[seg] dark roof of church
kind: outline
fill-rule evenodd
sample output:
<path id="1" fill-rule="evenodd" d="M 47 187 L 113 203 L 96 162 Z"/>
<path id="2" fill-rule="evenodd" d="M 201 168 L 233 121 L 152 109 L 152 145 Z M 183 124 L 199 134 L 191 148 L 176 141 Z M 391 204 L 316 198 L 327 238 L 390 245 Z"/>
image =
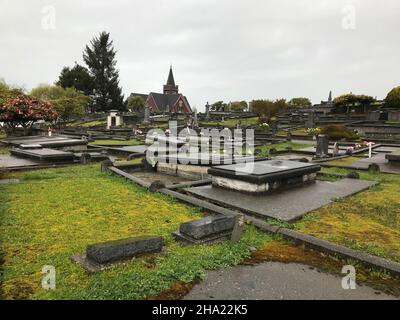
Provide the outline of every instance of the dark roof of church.
<path id="1" fill-rule="evenodd" d="M 167 84 L 169 86 L 175 86 L 174 76 L 173 75 L 172 67 L 171 65 L 168 77 Z"/>
<path id="2" fill-rule="evenodd" d="M 131 96 L 139 96 L 141 97 L 146 101 L 149 95 L 154 96 L 153 97 L 160 111 L 166 111 L 168 105 L 170 109 L 177 103 L 177 102 L 181 95 L 182 94 L 167 94 L 151 92 L 150 95 L 136 93 L 132 93 Z M 188 106 L 190 107 L 190 105 L 186 97 L 184 95 L 183 97 Z"/>

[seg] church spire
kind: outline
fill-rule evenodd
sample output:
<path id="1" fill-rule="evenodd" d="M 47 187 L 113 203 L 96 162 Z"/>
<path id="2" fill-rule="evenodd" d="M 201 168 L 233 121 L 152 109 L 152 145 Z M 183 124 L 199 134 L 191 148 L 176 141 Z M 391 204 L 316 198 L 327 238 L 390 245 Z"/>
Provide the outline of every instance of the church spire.
<path id="1" fill-rule="evenodd" d="M 171 64 L 169 74 L 168 76 L 167 85 L 174 86 L 175 86 L 175 83 L 172 69 L 172 65 Z"/>
<path id="2" fill-rule="evenodd" d="M 165 84 L 164 87 L 164 94 L 178 94 L 178 87 L 179 86 L 175 85 L 175 82 L 172 69 L 172 65 L 171 64 L 168 77 L 166 86 Z"/>

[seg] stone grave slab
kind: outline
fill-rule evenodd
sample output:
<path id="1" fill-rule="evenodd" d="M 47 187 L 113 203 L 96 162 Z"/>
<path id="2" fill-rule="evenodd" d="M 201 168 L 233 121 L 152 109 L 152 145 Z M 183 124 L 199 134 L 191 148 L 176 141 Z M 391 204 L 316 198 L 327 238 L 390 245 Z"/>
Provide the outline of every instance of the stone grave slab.
<path id="1" fill-rule="evenodd" d="M 7 144 L 15 147 L 19 147 L 22 145 L 39 145 L 44 148 L 57 148 L 77 146 L 87 145 L 87 141 L 79 139 L 72 139 L 67 137 L 59 136 L 47 137 L 49 136 L 29 136 L 27 137 L 9 138 L 2 141 Z"/>
<path id="2" fill-rule="evenodd" d="M 214 216 L 209 216 L 204 218 L 183 223 L 180 226 L 179 231 L 172 234 L 176 240 L 180 241 L 184 243 L 195 244 L 209 243 L 222 240 L 230 239 L 233 230 L 235 226 L 236 220 L 236 216 L 229 217 L 222 215 L 218 215 Z"/>
<path id="3" fill-rule="evenodd" d="M 150 253 L 161 252 L 163 247 L 163 238 L 154 236 L 142 236 L 138 237 L 133 237 L 119 240 L 115 240 L 96 244 L 88 245 L 85 254 L 73 256 L 71 258 L 72 260 L 81 264 L 88 272 L 94 272 L 106 268 L 114 262 L 121 261 L 143 254 Z"/>
<path id="4" fill-rule="evenodd" d="M 400 163 L 400 152 L 396 152 L 392 153 L 386 154 L 385 158 L 390 162 L 396 162 Z"/>
<path id="5" fill-rule="evenodd" d="M 255 195 L 209 186 L 203 186 L 188 188 L 184 189 L 190 193 L 201 198 L 257 216 L 273 218 L 285 221 L 292 221 L 300 218 L 307 213 L 330 203 L 335 199 L 349 196 L 367 189 L 377 184 L 377 182 L 371 181 L 357 180 L 345 178 L 334 182 L 322 181 L 316 181 L 316 183 L 271 194 Z"/>
<path id="6" fill-rule="evenodd" d="M 250 162 L 255 161 L 254 157 L 248 156 L 234 156 L 226 154 L 212 153 L 199 153 L 192 155 L 190 153 L 186 154 L 179 154 L 161 155 L 157 157 L 157 162 L 168 163 L 195 164 L 208 166 L 215 165 L 230 164 Z"/>
<path id="7" fill-rule="evenodd" d="M 30 167 L 34 167 L 40 165 L 40 162 L 31 160 L 31 159 L 20 158 L 9 154 L 0 154 L 0 167 L 7 168 L 13 168 Z"/>
<path id="8" fill-rule="evenodd" d="M 68 162 L 72 162 L 74 159 L 74 153 L 68 152 L 52 149 L 44 148 L 42 149 L 25 150 L 21 149 L 11 149 L 10 152 L 12 155 L 24 158 L 27 158 L 42 162 L 57 162 L 61 161 Z"/>
<path id="9" fill-rule="evenodd" d="M 322 169 L 318 164 L 312 163 L 306 163 L 294 161 L 278 160 L 268 160 L 245 164 L 239 164 L 216 166 L 210 168 L 208 172 L 212 177 L 213 186 L 250 193 L 261 193 L 272 192 L 290 187 L 314 182 L 316 178 L 316 173 Z"/>

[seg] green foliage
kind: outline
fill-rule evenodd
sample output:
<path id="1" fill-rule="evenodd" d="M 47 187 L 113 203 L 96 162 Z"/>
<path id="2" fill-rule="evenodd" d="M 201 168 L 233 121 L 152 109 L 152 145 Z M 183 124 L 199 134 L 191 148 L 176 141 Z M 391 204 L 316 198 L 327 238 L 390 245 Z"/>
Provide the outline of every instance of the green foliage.
<path id="1" fill-rule="evenodd" d="M 387 95 L 387 96 L 385 99 L 385 107 L 390 108 L 400 108 L 400 86 L 393 88 Z"/>
<path id="2" fill-rule="evenodd" d="M 56 85 L 61 87 L 65 89 L 68 88 L 74 88 L 78 91 L 82 92 L 87 96 L 91 95 L 94 87 L 92 78 L 89 73 L 88 69 L 76 63 L 73 68 L 65 67 L 62 70 Z"/>
<path id="3" fill-rule="evenodd" d="M 250 102 L 250 108 L 252 112 L 256 114 L 260 117 L 261 121 L 262 122 L 266 122 L 268 123 L 271 119 L 272 118 L 286 111 L 288 107 L 288 105 L 285 99 L 279 99 L 275 101 L 267 100 L 254 100 Z"/>
<path id="4" fill-rule="evenodd" d="M 298 97 L 296 98 L 292 98 L 289 102 L 288 104 L 291 106 L 300 107 L 307 107 L 312 106 L 312 104 L 309 98 L 302 97 Z"/>
<path id="5" fill-rule="evenodd" d="M 0 79 L 0 107 L 6 103 L 7 101 L 15 98 L 18 96 L 23 94 L 23 90 L 19 88 L 14 88 L 9 85 L 2 79 Z M 1 113 L 1 109 L 0 111 Z"/>
<path id="6" fill-rule="evenodd" d="M 349 140 L 358 140 L 359 136 L 353 131 L 349 129 L 342 125 L 333 124 L 331 125 L 323 126 L 321 129 L 321 134 L 327 135 L 331 140 L 340 140 L 344 139 Z"/>
<path id="7" fill-rule="evenodd" d="M 376 99 L 370 96 L 366 95 L 358 95 L 350 93 L 351 94 L 346 94 L 336 97 L 333 101 L 335 107 L 337 108 L 346 110 L 348 114 L 352 109 L 353 109 L 360 112 L 365 112 L 365 108 L 370 105 L 377 101 L 376 100 Z"/>
<path id="8" fill-rule="evenodd" d="M 247 110 L 248 108 L 248 103 L 245 101 L 235 101 L 230 103 L 230 111 L 235 112 L 243 112 Z"/>
<path id="9" fill-rule="evenodd" d="M 56 109 L 60 120 L 67 121 L 74 117 L 78 117 L 83 115 L 87 106 L 89 102 L 89 98 L 82 93 L 78 91 L 73 87 L 65 88 L 58 86 L 54 86 L 43 84 L 31 90 L 31 95 L 37 98 L 42 100 L 46 100 L 52 103 Z"/>
<path id="10" fill-rule="evenodd" d="M 135 112 L 139 112 L 143 110 L 145 106 L 145 102 L 143 98 L 139 96 L 129 96 L 127 104 L 128 104 L 128 108 Z"/>
<path id="11" fill-rule="evenodd" d="M 210 108 L 213 111 L 227 111 L 227 104 L 222 101 L 218 101 L 214 103 L 213 103 Z"/>
<path id="12" fill-rule="evenodd" d="M 90 44 L 85 47 L 83 58 L 89 69 L 90 75 L 93 80 L 93 87 L 95 91 L 93 95 L 93 102 L 96 110 L 106 111 L 112 109 L 116 109 L 121 110 L 125 109 L 124 99 L 122 94 L 122 90 L 119 86 L 119 73 L 116 67 L 117 60 L 115 60 L 116 52 L 113 46 L 113 42 L 110 38 L 110 34 L 106 32 L 101 32 L 98 37 L 94 37 L 91 41 Z"/>
<path id="13" fill-rule="evenodd" d="M 267 145 L 259 146 L 261 147 L 256 147 L 255 150 L 258 151 L 260 156 L 265 157 L 269 156 L 269 153 L 271 149 L 281 150 L 292 149 L 299 149 L 306 148 L 312 146 L 312 144 L 304 144 L 289 142 L 283 142 L 281 143 L 276 143 Z"/>

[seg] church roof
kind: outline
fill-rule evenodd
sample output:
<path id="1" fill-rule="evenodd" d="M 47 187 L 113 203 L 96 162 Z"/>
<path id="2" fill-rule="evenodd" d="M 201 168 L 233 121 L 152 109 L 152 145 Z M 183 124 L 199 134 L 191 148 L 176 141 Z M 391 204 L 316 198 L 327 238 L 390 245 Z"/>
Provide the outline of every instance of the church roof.
<path id="1" fill-rule="evenodd" d="M 167 107 L 168 105 L 170 110 L 177 102 L 182 95 L 180 94 L 167 94 L 151 92 L 149 95 L 136 93 L 132 93 L 131 96 L 139 96 L 143 98 L 146 101 L 149 96 L 152 96 L 158 108 L 161 112 L 167 111 Z M 183 96 L 183 98 L 189 107 L 190 109 L 190 104 L 185 96 Z"/>

